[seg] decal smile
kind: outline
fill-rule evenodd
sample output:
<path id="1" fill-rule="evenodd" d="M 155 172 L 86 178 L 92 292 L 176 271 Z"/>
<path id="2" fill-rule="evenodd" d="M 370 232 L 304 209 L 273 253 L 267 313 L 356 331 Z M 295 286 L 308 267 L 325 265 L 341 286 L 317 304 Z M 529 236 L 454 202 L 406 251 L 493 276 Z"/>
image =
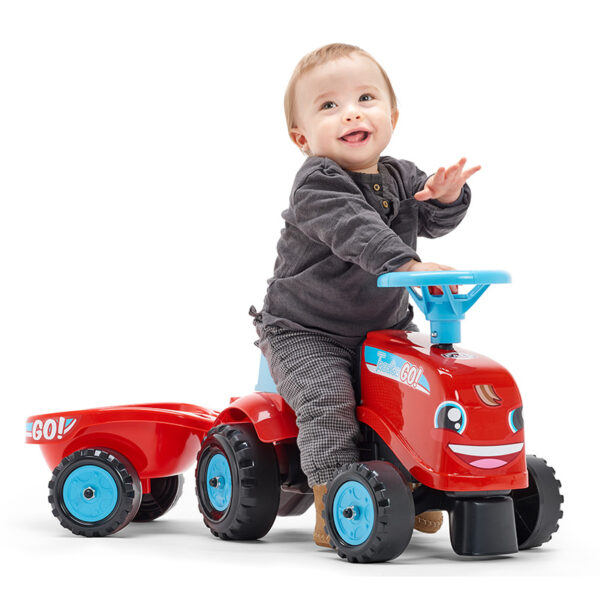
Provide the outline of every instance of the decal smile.
<path id="1" fill-rule="evenodd" d="M 517 457 L 522 450 L 524 445 L 523 443 L 488 446 L 477 446 L 471 445 L 449 444 L 448 446 L 452 452 L 456 454 L 462 460 L 472 466 L 484 469 L 493 469 L 498 468 L 507 464 Z"/>

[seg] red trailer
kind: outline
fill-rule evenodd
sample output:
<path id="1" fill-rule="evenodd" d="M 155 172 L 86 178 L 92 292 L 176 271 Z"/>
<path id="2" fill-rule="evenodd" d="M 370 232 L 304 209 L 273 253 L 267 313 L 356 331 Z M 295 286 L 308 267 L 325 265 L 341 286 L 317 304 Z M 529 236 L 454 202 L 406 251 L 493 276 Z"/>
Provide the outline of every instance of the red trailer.
<path id="1" fill-rule="evenodd" d="M 26 426 L 26 443 L 39 444 L 48 465 L 53 471 L 49 498 L 53 512 L 61 524 L 75 533 L 87 536 L 99 536 L 113 533 L 121 529 L 132 520 L 147 521 L 157 518 L 174 505 L 180 495 L 183 481 L 182 473 L 194 464 L 203 438 L 214 423 L 218 413 L 214 411 L 189 404 L 161 403 L 118 406 L 40 415 L 28 418 Z"/>

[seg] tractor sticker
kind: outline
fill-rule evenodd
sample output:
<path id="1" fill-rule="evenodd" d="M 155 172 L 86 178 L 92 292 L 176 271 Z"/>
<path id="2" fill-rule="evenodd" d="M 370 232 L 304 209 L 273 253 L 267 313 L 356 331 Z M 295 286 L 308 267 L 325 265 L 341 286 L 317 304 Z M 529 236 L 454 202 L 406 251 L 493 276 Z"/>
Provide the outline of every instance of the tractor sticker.
<path id="1" fill-rule="evenodd" d="M 364 357 L 366 366 L 369 371 L 387 378 L 393 379 L 405 385 L 429 395 L 430 393 L 430 385 L 423 373 L 423 368 L 413 364 L 406 360 L 393 354 L 373 347 L 365 346 L 364 353 Z"/>
<path id="2" fill-rule="evenodd" d="M 61 439 L 72 430 L 77 421 L 75 418 L 66 418 L 61 416 L 56 419 L 50 418 L 43 421 L 39 419 L 26 423 L 26 437 L 31 438 L 36 442 L 42 439 L 49 441 L 55 439 Z"/>

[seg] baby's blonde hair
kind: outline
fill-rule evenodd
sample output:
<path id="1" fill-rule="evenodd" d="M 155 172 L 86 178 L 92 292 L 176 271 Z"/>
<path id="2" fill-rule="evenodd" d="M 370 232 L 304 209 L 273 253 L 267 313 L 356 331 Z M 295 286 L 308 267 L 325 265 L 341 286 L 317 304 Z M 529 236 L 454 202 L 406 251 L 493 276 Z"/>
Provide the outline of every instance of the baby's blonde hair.
<path id="1" fill-rule="evenodd" d="M 397 106 L 397 99 L 391 83 L 387 74 L 381 65 L 367 52 L 357 46 L 339 43 L 333 43 L 321 47 L 309 53 L 302 58 L 297 65 L 289 81 L 284 97 L 284 108 L 288 130 L 288 133 L 296 125 L 294 112 L 295 90 L 298 79 L 310 70 L 315 67 L 340 58 L 347 57 L 354 53 L 364 56 L 373 61 L 379 69 L 387 85 L 390 96 L 392 111 L 396 110 Z"/>

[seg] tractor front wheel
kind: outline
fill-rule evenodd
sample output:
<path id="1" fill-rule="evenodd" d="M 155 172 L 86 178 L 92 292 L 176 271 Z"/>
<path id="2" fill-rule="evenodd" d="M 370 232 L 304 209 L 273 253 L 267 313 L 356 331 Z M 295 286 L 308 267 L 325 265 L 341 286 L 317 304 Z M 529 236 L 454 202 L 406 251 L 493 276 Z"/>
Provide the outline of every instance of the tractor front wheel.
<path id="1" fill-rule="evenodd" d="M 411 489 L 403 475 L 390 463 L 383 461 L 369 461 L 371 462 L 349 464 L 342 468 L 327 486 L 324 515 L 332 546 L 337 550 L 339 556 L 351 562 L 371 563 L 392 560 L 402 553 L 411 539 L 415 515 Z"/>
<path id="2" fill-rule="evenodd" d="M 548 466 L 546 461 L 533 455 L 528 455 L 526 459 L 528 472 L 529 484 L 527 488 L 512 490 L 510 495 L 513 501 L 518 545 L 520 551 L 539 546 L 550 540 L 552 536 L 558 529 L 558 522 L 562 515 L 561 505 L 563 498 L 560 492 L 561 482 L 556 478 L 554 469 Z"/>

